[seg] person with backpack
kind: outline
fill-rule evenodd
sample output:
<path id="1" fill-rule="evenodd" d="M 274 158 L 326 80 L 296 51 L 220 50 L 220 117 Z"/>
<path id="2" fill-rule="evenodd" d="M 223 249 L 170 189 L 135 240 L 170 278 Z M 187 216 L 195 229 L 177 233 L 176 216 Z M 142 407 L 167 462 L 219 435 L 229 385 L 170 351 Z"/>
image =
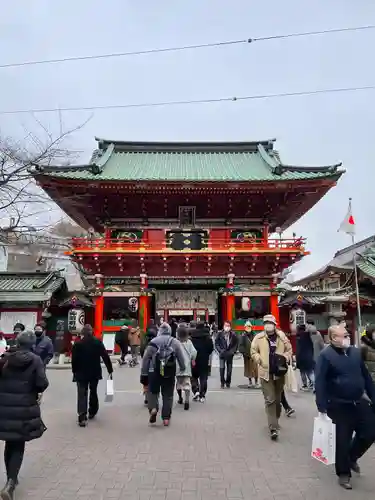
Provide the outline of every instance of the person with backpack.
<path id="1" fill-rule="evenodd" d="M 180 324 L 177 330 L 177 337 L 181 345 L 185 363 L 185 370 L 178 369 L 176 374 L 177 380 L 176 388 L 179 397 L 178 402 L 180 405 L 184 404 L 184 410 L 189 410 L 190 404 L 190 396 L 192 388 L 192 383 L 191 379 L 192 375 L 192 368 L 195 364 L 197 352 L 192 342 L 189 338 L 189 331 L 186 325 Z M 184 393 L 185 399 L 183 399 L 183 391 Z"/>
<path id="2" fill-rule="evenodd" d="M 125 364 L 126 364 L 125 358 L 128 353 L 129 341 L 129 330 L 128 326 L 125 324 L 121 326 L 120 330 L 116 332 L 115 339 L 115 344 L 120 348 L 121 354 L 119 362 L 120 367 L 121 366 Z"/>
<path id="3" fill-rule="evenodd" d="M 159 408 L 159 397 L 160 391 L 162 396 L 162 405 L 161 416 L 164 426 L 169 426 L 172 412 L 175 381 L 177 368 L 176 360 L 179 366 L 180 371 L 184 371 L 186 367 L 181 345 L 177 339 L 173 338 L 171 328 L 168 323 L 162 323 L 159 328 L 158 335 L 148 345 L 143 356 L 140 381 L 142 385 L 148 387 L 148 407 L 150 416 L 149 419 L 150 424 L 155 424 Z"/>

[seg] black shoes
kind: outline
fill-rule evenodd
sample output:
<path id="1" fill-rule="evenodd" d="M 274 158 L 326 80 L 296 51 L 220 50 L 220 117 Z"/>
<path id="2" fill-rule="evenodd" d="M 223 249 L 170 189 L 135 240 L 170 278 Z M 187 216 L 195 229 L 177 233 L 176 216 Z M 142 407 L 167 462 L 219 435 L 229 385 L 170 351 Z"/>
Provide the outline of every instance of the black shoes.
<path id="1" fill-rule="evenodd" d="M 184 410 L 189 410 L 190 406 L 188 401 L 187 400 L 184 404 Z"/>
<path id="2" fill-rule="evenodd" d="M 346 476 L 341 476 L 338 478 L 338 482 L 340 486 L 346 490 L 352 490 L 352 486 L 350 477 Z"/>
<path id="3" fill-rule="evenodd" d="M 272 441 L 276 441 L 278 439 L 279 435 L 279 434 L 278 430 L 274 429 L 271 429 L 270 434 L 271 439 Z"/>
<path id="4" fill-rule="evenodd" d="M 361 470 L 357 462 L 352 462 L 350 468 L 351 466 L 351 470 L 355 472 L 356 474 L 360 475 L 361 471 Z"/>
<path id="5" fill-rule="evenodd" d="M 156 409 L 152 409 L 150 412 L 150 414 L 149 423 L 152 424 L 156 423 L 157 415 L 157 411 Z"/>
<path id="6" fill-rule="evenodd" d="M 3 500 L 13 500 L 14 498 L 14 493 L 16 486 L 16 482 L 12 481 L 14 480 L 9 479 L 6 484 L 4 488 L 1 490 L 0 494 L 0 498 Z"/>

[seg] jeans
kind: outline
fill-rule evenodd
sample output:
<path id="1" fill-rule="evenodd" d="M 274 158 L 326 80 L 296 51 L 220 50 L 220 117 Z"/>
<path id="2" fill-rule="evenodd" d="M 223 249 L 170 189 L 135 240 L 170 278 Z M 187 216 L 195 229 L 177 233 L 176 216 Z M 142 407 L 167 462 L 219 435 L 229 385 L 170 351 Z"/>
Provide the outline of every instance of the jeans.
<path id="1" fill-rule="evenodd" d="M 220 364 L 220 376 L 221 384 L 222 386 L 226 385 L 228 388 L 231 384 L 232 373 L 233 365 L 233 356 L 225 358 L 220 358 L 219 362 Z"/>
<path id="2" fill-rule="evenodd" d="M 304 371 L 301 371 L 301 376 L 303 387 L 306 387 L 311 386 L 309 387 L 314 387 L 315 381 L 315 375 L 313 370 L 308 372 Z"/>
<path id="3" fill-rule="evenodd" d="M 199 397 L 201 398 L 206 396 L 208 383 L 208 373 L 204 373 L 192 378 L 192 390 L 193 394 L 199 393 Z"/>
<path id="4" fill-rule="evenodd" d="M 4 449 L 4 461 L 8 480 L 13 480 L 15 483 L 18 479 L 19 473 L 23 460 L 25 448 L 25 441 L 6 441 Z"/>
<path id="5" fill-rule="evenodd" d="M 350 477 L 351 475 L 351 463 L 355 462 L 364 455 L 364 454 L 375 441 L 375 415 L 374 410 L 370 403 L 363 399 L 359 402 L 355 404 L 332 404 L 328 411 L 328 415 L 336 425 L 336 475 Z M 355 437 L 352 436 L 355 431 Z"/>
<path id="6" fill-rule="evenodd" d="M 159 410 L 159 397 L 160 391 L 162 398 L 162 407 L 161 416 L 163 420 L 170 420 L 172 412 L 174 391 L 175 383 L 175 377 L 169 377 L 165 378 L 160 376 L 154 375 L 154 377 L 150 380 L 148 396 L 148 407 L 149 411 L 154 409 Z"/>
<path id="7" fill-rule="evenodd" d="M 262 390 L 265 402 L 265 408 L 268 422 L 269 430 L 278 430 L 278 422 L 281 415 L 281 400 L 285 382 L 285 377 L 279 377 L 281 378 L 274 379 L 272 378 L 268 381 L 261 379 Z"/>
<path id="8" fill-rule="evenodd" d="M 77 382 L 77 411 L 80 421 L 83 421 L 87 419 L 87 412 L 92 418 L 96 415 L 99 409 L 99 404 L 97 390 L 99 380 L 93 380 L 91 381 L 81 382 Z"/>

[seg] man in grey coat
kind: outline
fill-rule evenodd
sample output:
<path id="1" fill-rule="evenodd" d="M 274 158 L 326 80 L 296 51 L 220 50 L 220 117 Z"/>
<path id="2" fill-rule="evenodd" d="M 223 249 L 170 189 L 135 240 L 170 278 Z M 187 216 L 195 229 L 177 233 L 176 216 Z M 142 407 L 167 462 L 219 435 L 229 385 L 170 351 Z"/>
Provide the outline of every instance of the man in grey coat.
<path id="1" fill-rule="evenodd" d="M 141 374 L 140 381 L 142 385 L 148 387 L 148 407 L 150 415 L 149 423 L 155 423 L 159 407 L 159 394 L 161 391 L 162 399 L 162 407 L 161 416 L 164 426 L 169 426 L 172 411 L 176 372 L 176 360 L 182 372 L 186 369 L 181 344 L 177 339 L 173 338 L 171 328 L 168 323 L 162 323 L 159 328 L 157 337 L 151 340 L 146 349 L 142 361 Z"/>
<path id="2" fill-rule="evenodd" d="M 313 345 L 313 350 L 314 364 L 316 364 L 319 355 L 322 350 L 324 349 L 325 345 L 323 338 L 321 334 L 317 329 L 313 321 L 311 320 L 307 322 L 306 330 L 309 332 Z"/>

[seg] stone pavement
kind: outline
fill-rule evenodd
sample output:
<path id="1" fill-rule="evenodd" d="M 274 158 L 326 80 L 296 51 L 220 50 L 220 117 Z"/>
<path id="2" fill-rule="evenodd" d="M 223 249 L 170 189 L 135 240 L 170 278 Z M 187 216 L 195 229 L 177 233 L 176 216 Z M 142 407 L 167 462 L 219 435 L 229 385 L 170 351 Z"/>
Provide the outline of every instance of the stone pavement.
<path id="1" fill-rule="evenodd" d="M 234 499 L 271 500 L 333 500 L 348 496 L 359 500 L 373 498 L 375 487 L 375 447 L 362 460 L 363 477 L 354 480 L 354 492 L 346 492 L 338 487 L 331 467 L 325 467 L 310 458 L 312 425 L 315 412 L 312 394 L 288 395 L 297 412 L 296 418 L 281 417 L 282 433 L 279 442 L 274 443 L 269 440 L 266 430 L 262 398 L 259 391 L 240 390 L 236 386 L 244 382 L 241 368 L 235 369 L 234 384 L 230 390 L 220 390 L 217 369 L 209 381 L 211 390 L 205 404 L 193 403 L 189 413 L 176 406 L 170 428 L 163 428 L 159 422 L 156 428 L 149 428 L 147 411 L 143 406 L 138 382 L 139 370 L 124 367 L 115 371 L 116 400 L 110 404 L 102 404 L 98 418 L 85 429 L 77 428 L 75 413 L 75 388 L 71 381 L 71 373 L 65 370 L 50 370 L 48 374 L 51 384 L 42 403 L 45 423 L 49 429 L 41 439 L 28 444 L 16 500 L 124 499 L 133 500 L 225 500 Z"/>

